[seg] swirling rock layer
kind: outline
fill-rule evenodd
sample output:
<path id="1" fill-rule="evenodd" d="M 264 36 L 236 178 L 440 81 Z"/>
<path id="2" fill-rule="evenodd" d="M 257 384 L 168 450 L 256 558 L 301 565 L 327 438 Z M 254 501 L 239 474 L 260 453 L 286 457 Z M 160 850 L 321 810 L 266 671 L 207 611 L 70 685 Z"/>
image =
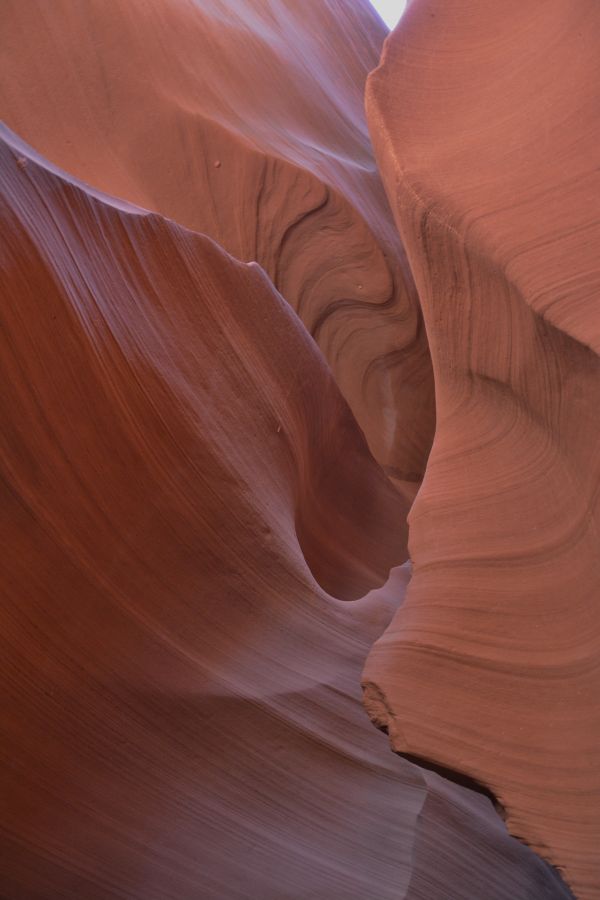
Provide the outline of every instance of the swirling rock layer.
<path id="1" fill-rule="evenodd" d="M 406 578 L 399 568 L 388 585 L 349 605 L 330 596 L 354 597 L 380 582 L 392 563 L 401 560 L 406 506 L 377 465 L 311 338 L 259 268 L 235 261 L 209 239 L 93 190 L 52 168 L 6 130 L 0 152 L 3 252 L 1 375 L 4 385 L 0 450 L 2 563 L 3 809 L 0 866 L 3 895 L 12 898 L 231 900 L 321 898 L 331 900 L 475 897 L 484 885 L 491 900 L 568 897 L 556 874 L 506 832 L 489 802 L 393 756 L 364 714 L 358 692 L 360 670 L 369 647 L 389 622 Z"/>
<path id="2" fill-rule="evenodd" d="M 383 840 L 383 857 L 392 858 L 397 835 L 385 834 L 374 810 L 399 801 L 389 795 L 390 764 L 378 775 L 346 669 L 356 667 L 372 633 L 383 626 L 390 603 L 365 604 L 350 613 L 321 591 L 307 566 L 337 596 L 359 596 L 386 574 L 402 543 L 402 503 L 375 462 L 311 339 L 257 266 L 240 265 L 210 241 L 158 217 L 103 199 L 42 167 L 19 145 L 3 148 L 3 232 L 9 236 L 4 258 L 2 379 L 13 391 L 4 394 L 2 455 L 4 584 L 15 589 L 5 615 L 3 664 L 10 709 L 3 747 L 10 760 L 3 820 L 13 860 L 2 882 L 18 896 L 50 896 L 243 897 L 250 878 L 253 896 L 278 896 L 274 886 L 289 869 L 287 892 L 302 875 L 306 891 L 338 883 L 338 896 L 359 896 L 367 854 Z M 357 817 L 353 838 L 324 817 L 317 828 L 310 810 L 323 790 L 335 794 L 346 777 L 372 812 Z M 349 860 L 341 882 L 336 873 L 346 843 Z M 338 715 L 345 724 L 338 737 L 332 724 Z"/>
<path id="3" fill-rule="evenodd" d="M 600 435 L 599 290 L 600 194 L 598 93 L 600 22 L 597 5 L 589 2 L 533 4 L 425 0 L 412 6 L 387 45 L 382 64 L 369 81 L 367 108 L 376 151 L 421 298 L 434 367 L 437 415 L 436 433 L 424 483 L 410 515 L 410 550 L 414 569 L 407 600 L 371 654 L 365 672 L 367 703 L 376 722 L 387 727 L 394 747 L 468 775 L 490 788 L 506 810 L 508 827 L 562 869 L 580 898 L 600 897 L 600 726 L 599 533 Z"/>
<path id="4" fill-rule="evenodd" d="M 70 0 L 5 0 L 0 38 L 0 101 L 7 124 L 51 161 L 95 186 L 213 237 L 238 259 L 258 261 L 318 342 L 376 457 L 410 496 L 422 476 L 433 433 L 433 396 L 430 362 L 416 294 L 374 162 L 363 109 L 365 76 L 377 65 L 385 30 L 366 0 L 265 0 L 181 2 L 174 0 L 91 0 L 75 7 Z"/>
<path id="5" fill-rule="evenodd" d="M 365 0 L 90 0 L 84 3 L 5 0 L 0 31 L 0 100 L 5 117 L 43 156 L 5 129 L 0 148 L 2 247 L 0 462 L 2 562 L 2 817 L 0 885 L 6 900 L 366 900 L 537 900 L 571 897 L 556 871 L 507 831 L 485 790 L 441 778 L 432 764 L 472 776 L 498 796 L 512 830 L 565 870 L 582 897 L 595 897 L 597 757 L 592 702 L 597 693 L 596 558 L 598 335 L 593 318 L 595 228 L 593 7 L 552 2 L 544 11 L 495 10 L 456 3 L 414 5 L 370 86 L 371 125 L 425 315 L 377 173 L 363 113 L 364 78 L 378 60 L 384 30 Z M 414 573 L 405 605 L 408 508 L 425 471 L 434 428 L 434 376 L 438 420 L 435 445 L 410 523 Z M 370 715 L 420 767 L 391 753 L 360 707 L 359 674 L 376 638 L 364 678 Z M 539 96 L 552 96 L 552 115 L 535 114 Z"/>

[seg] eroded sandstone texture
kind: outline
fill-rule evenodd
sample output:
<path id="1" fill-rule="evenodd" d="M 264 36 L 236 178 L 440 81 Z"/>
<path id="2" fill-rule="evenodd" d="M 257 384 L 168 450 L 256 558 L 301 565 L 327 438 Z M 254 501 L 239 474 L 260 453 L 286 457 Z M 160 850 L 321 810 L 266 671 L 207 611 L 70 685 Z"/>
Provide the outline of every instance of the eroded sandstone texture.
<path id="1" fill-rule="evenodd" d="M 163 214 L 188 227 L 208 234 L 240 260 L 257 260 L 318 342 L 376 457 L 412 496 L 422 475 L 433 432 L 433 397 L 431 370 L 417 297 L 375 165 L 363 109 L 365 78 L 378 62 L 385 29 L 366 0 L 204 0 L 198 3 L 170 0 L 94 0 L 73 4 L 72 0 L 5 0 L 0 38 L 0 102 L 6 123 L 46 157 L 101 190 Z"/>
<path id="2" fill-rule="evenodd" d="M 598 897 L 597 603 L 598 348 L 595 123 L 597 25 L 593 5 L 414 2 L 368 85 L 369 123 L 395 222 L 376 165 L 363 108 L 366 77 L 379 63 L 385 31 L 366 0 L 4 0 L 0 35 L 0 196 L 0 423 L 2 650 L 0 895 L 7 900 L 566 900 L 573 896 L 550 860 L 584 900 Z M 393 743 L 373 727 L 360 700 L 362 670 L 367 710 Z"/>
<path id="3" fill-rule="evenodd" d="M 409 517 L 413 575 L 406 602 L 370 656 L 364 676 L 370 713 L 389 729 L 393 747 L 469 775 L 491 789 L 506 810 L 509 829 L 562 869 L 579 897 L 600 897 L 600 636 L 599 631 L 600 319 L 599 310 L 600 194 L 598 88 L 600 73 L 600 21 L 597 4 L 556 2 L 542 4 L 426 2 L 412 4 L 400 28 L 389 39 L 381 67 L 371 76 L 367 92 L 368 117 L 382 172 L 419 291 L 434 365 L 437 425 L 425 480 Z"/>
<path id="4" fill-rule="evenodd" d="M 360 670 L 369 647 L 389 622 L 405 582 L 401 569 L 387 587 L 349 605 L 333 598 L 359 597 L 403 557 L 406 504 L 376 464 L 312 339 L 258 266 L 238 263 L 209 239 L 89 188 L 56 171 L 6 130 L 0 156 L 3 235 L 2 382 L 11 385 L 2 402 L 3 681 L 2 888 L 10 898 L 281 898 L 445 897 L 448 878 L 468 897 L 491 881 L 493 899 L 568 896 L 553 872 L 506 832 L 490 803 L 394 757 L 363 713 L 359 694 Z M 449 866 L 436 864 L 440 852 L 448 853 Z"/>

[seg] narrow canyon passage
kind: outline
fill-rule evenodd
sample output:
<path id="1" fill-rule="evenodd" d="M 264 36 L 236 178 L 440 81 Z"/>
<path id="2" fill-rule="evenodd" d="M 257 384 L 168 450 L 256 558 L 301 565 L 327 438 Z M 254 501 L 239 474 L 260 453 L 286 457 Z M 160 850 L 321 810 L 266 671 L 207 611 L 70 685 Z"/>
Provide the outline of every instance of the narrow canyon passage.
<path id="1" fill-rule="evenodd" d="M 4 0 L 0 33 L 0 215 L 2 222 L 0 516 L 3 545 L 0 894 L 4 900 L 547 900 L 598 897 L 598 585 L 599 377 L 596 296 L 599 213 L 597 183 L 597 15 L 591 3 L 528 5 L 414 0 L 391 36 L 367 0 L 54 0 Z"/>

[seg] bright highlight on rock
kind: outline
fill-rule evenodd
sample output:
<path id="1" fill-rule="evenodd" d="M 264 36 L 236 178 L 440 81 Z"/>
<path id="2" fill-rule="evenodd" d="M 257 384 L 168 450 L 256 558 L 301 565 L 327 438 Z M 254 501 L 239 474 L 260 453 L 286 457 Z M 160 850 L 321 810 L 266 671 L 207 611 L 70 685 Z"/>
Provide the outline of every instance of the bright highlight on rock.
<path id="1" fill-rule="evenodd" d="M 392 34 L 367 0 L 3 0 L 0 38 L 0 384 L 0 682 L 1 780 L 0 895 L 11 900 L 599 900 L 600 746 L 600 452 L 600 168 L 600 5 L 573 1 L 416 0 Z M 391 27 L 403 11 L 398 2 L 378 5 Z"/>

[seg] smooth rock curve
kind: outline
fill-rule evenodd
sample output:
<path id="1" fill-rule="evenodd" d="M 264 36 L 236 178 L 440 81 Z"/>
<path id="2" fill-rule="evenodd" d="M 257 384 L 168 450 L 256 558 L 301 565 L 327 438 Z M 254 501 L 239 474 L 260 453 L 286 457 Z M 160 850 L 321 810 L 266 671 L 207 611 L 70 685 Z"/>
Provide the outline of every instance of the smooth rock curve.
<path id="1" fill-rule="evenodd" d="M 256 265 L 241 265 L 206 237 L 84 186 L 45 162 L 6 130 L 0 150 L 2 235 L 2 382 L 12 388 L 2 393 L 0 456 L 2 563 L 2 735 L 0 873 L 3 895 L 15 900 L 113 900 L 301 900 L 473 899 L 485 883 L 489 900 L 535 900 L 569 896 L 554 873 L 506 832 L 488 800 L 445 782 L 392 755 L 359 704 L 359 674 L 368 649 L 390 620 L 407 577 L 399 568 L 388 585 L 353 603 L 340 602 L 318 585 L 348 598 L 381 581 L 403 544 L 405 505 L 372 457 L 322 357 L 300 322 Z"/>
<path id="2" fill-rule="evenodd" d="M 539 4 L 423 0 L 412 4 L 387 43 L 381 65 L 369 79 L 366 106 L 376 153 L 420 295 L 434 367 L 437 425 L 426 475 L 409 520 L 413 575 L 406 602 L 369 656 L 364 676 L 367 706 L 376 721 L 388 727 L 393 747 L 470 776 L 491 790 L 506 810 L 508 828 L 560 868 L 581 900 L 600 897 L 600 620 L 598 615 L 600 506 L 600 317 L 598 313 L 600 222 L 599 114 L 600 18 L 597 3 L 555 1 Z"/>
<path id="3" fill-rule="evenodd" d="M 411 498 L 420 482 L 433 436 L 434 410 L 431 364 L 415 289 L 374 161 L 364 113 L 364 90 L 367 73 L 377 65 L 386 30 L 366 0 L 204 0 L 200 3 L 167 0 L 91 0 L 75 5 L 69 0 L 5 0 L 0 40 L 0 106 L 6 123 L 46 157 L 89 184 L 211 236 L 239 260 L 257 260 L 319 344 L 378 461 Z"/>

